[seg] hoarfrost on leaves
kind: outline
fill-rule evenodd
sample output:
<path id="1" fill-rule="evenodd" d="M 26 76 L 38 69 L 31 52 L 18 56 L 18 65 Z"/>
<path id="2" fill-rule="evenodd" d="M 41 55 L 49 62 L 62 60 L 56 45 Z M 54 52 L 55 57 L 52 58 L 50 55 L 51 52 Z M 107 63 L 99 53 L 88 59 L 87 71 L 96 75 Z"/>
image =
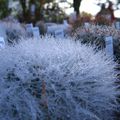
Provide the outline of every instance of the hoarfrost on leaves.
<path id="1" fill-rule="evenodd" d="M 13 47 L 7 47 L 1 51 L 0 56 L 0 77 L 0 120 L 48 120 L 46 119 L 57 120 L 59 119 L 64 120 L 84 120 L 82 119 L 91 120 L 113 120 L 113 113 L 116 108 L 116 97 L 117 93 L 115 85 L 114 85 L 116 73 L 114 70 L 115 64 L 112 60 L 106 57 L 101 51 L 96 53 L 92 47 L 88 46 L 82 45 L 78 42 L 68 39 L 54 39 L 56 38 L 46 36 L 38 40 L 36 39 L 30 39 L 24 40 L 19 44 Z"/>

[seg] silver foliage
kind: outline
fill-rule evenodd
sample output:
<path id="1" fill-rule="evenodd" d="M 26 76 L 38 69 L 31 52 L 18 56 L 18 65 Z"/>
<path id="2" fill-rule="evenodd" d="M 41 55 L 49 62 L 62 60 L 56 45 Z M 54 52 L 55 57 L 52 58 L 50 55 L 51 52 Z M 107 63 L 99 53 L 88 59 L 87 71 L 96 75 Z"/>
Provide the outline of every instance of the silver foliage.
<path id="1" fill-rule="evenodd" d="M 0 120 L 49 120 L 47 119 L 56 120 L 113 120 L 114 118 L 113 113 L 117 106 L 116 99 L 117 92 L 114 83 L 116 79 L 116 73 L 114 70 L 115 64 L 111 59 L 104 55 L 102 51 L 95 53 L 93 48 L 88 46 L 82 45 L 78 42 L 74 42 L 73 40 L 63 39 L 57 39 L 47 36 L 42 38 L 36 39 L 30 39 L 22 40 L 23 42 L 13 47 L 6 47 L 6 49 L 2 50 L 0 54 L 0 116 Z"/>

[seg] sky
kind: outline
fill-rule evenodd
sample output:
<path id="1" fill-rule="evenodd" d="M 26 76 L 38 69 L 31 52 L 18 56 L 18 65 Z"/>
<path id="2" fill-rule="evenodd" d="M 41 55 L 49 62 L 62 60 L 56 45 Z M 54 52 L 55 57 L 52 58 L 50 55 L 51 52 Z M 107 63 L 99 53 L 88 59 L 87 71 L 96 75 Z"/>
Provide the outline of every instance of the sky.
<path id="1" fill-rule="evenodd" d="M 98 3 L 96 2 L 100 0 L 83 0 L 82 1 L 80 9 L 80 12 L 84 11 L 90 13 L 94 16 L 99 12 L 101 8 L 95 4 L 97 4 Z M 73 8 L 68 8 L 67 10 L 66 8 L 66 13 L 69 14 L 73 12 L 74 11 Z M 118 10 L 114 12 L 114 14 L 116 17 L 120 17 L 120 10 Z M 116 0 L 110 0 L 114 3 L 115 3 L 118 1 Z M 101 4 L 102 3 L 106 2 L 106 0 L 101 0 Z M 69 2 L 73 3 L 73 0 L 66 0 Z"/>

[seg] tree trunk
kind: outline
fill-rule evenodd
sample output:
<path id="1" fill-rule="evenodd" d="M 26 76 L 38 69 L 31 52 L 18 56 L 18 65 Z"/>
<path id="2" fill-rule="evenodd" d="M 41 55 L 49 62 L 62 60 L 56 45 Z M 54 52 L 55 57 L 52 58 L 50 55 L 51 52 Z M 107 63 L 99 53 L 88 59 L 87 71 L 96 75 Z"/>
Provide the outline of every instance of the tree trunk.
<path id="1" fill-rule="evenodd" d="M 23 11 L 23 17 L 25 20 L 26 16 L 26 0 L 20 0 L 20 3 L 22 7 Z"/>
<path id="2" fill-rule="evenodd" d="M 80 9 L 80 5 L 82 0 L 73 0 L 73 4 L 74 10 L 75 11 L 77 16 L 80 14 L 79 7 Z"/>

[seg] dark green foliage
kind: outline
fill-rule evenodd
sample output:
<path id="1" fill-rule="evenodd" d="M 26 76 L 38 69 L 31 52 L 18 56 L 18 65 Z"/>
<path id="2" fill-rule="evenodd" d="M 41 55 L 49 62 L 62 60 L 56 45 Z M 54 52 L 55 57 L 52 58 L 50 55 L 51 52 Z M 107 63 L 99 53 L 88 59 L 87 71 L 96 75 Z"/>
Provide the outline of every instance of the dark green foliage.
<path id="1" fill-rule="evenodd" d="M 9 0 L 0 0 L 0 19 L 1 19 L 9 15 L 10 11 L 8 7 L 8 4 Z"/>

